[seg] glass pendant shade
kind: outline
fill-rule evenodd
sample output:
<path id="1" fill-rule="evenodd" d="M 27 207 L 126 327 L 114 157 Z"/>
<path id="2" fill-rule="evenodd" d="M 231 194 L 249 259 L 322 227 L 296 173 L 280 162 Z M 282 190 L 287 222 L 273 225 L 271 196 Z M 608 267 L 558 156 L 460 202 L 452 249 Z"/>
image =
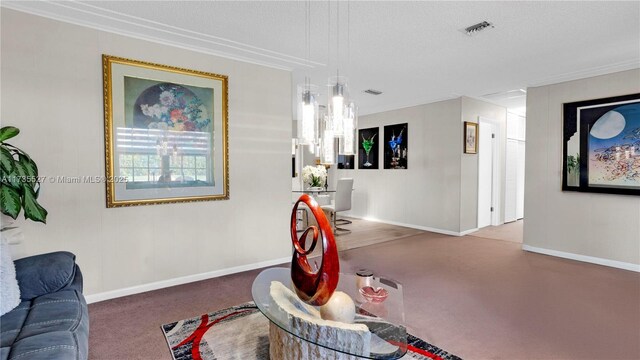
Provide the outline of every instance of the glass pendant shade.
<path id="1" fill-rule="evenodd" d="M 356 155 L 357 137 L 356 131 L 357 127 L 357 108 L 354 102 L 350 102 L 346 107 L 345 116 L 343 122 L 343 135 L 341 139 L 341 147 L 340 155 Z"/>
<path id="2" fill-rule="evenodd" d="M 344 133 L 344 120 L 346 109 L 346 104 L 348 104 L 348 95 L 347 78 L 340 76 L 339 76 L 329 78 L 329 89 L 328 93 L 330 99 L 329 104 L 329 114 L 332 128 L 335 136 L 342 136 Z"/>
<path id="3" fill-rule="evenodd" d="M 323 120 L 321 128 L 322 132 L 320 140 L 320 163 L 324 165 L 331 165 L 335 164 L 335 160 L 336 156 L 335 151 L 335 135 L 331 126 L 330 116 L 326 115 Z"/>
<path id="4" fill-rule="evenodd" d="M 310 85 L 303 85 L 298 87 L 298 144 L 303 145 L 314 145 L 318 135 L 318 105 L 317 100 L 319 95 L 317 92 L 317 87 Z"/>

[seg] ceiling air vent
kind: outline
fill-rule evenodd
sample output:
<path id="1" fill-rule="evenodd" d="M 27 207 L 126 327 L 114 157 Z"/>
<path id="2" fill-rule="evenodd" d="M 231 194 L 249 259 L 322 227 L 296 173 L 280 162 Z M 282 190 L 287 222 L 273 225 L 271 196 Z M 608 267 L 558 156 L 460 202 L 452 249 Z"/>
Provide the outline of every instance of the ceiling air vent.
<path id="1" fill-rule="evenodd" d="M 377 90 L 373 89 L 367 89 L 369 90 L 365 90 L 364 92 L 371 95 L 378 95 L 382 94 L 382 91 Z"/>
<path id="2" fill-rule="evenodd" d="M 472 25 L 462 30 L 466 35 L 471 36 L 475 35 L 479 32 L 490 28 L 494 28 L 494 24 L 487 21 L 482 21 L 482 22 Z"/>

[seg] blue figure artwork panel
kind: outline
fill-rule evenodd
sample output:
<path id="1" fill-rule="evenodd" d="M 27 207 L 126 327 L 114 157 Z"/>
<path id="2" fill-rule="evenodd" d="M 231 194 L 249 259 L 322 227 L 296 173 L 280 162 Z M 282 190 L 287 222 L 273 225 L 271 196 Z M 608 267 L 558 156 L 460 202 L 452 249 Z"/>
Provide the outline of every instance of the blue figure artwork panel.
<path id="1" fill-rule="evenodd" d="M 383 144 L 384 148 L 384 169 L 408 169 L 408 123 L 401 123 L 403 124 L 390 125 L 384 127 L 384 140 Z"/>

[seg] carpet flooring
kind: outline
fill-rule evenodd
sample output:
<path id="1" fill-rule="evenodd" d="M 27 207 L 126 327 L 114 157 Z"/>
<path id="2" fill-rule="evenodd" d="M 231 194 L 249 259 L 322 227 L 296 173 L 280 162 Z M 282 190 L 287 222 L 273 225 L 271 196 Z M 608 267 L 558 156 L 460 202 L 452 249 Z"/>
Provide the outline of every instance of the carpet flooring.
<path id="1" fill-rule="evenodd" d="M 471 234 L 472 236 L 498 240 L 509 241 L 520 243 L 524 242 L 523 241 L 523 230 L 524 220 L 520 220 L 508 223 L 498 226 L 488 226 L 481 229 Z"/>
<path id="2" fill-rule="evenodd" d="M 521 244 L 470 236 L 454 237 L 425 232 L 396 240 L 344 251 L 340 254 L 342 269 L 346 272 L 365 267 L 404 283 L 407 331 L 466 359 L 640 359 L 640 274 L 632 272 L 521 251 Z M 90 359 L 172 359 L 159 327 L 163 324 L 225 308 L 251 300 L 251 284 L 260 270 L 256 270 L 92 304 L 89 309 L 91 323 Z"/>
<path id="3" fill-rule="evenodd" d="M 335 237 L 337 246 L 339 251 L 343 251 L 386 242 L 424 233 L 424 231 L 420 230 L 374 222 L 353 218 L 341 217 L 352 221 L 352 224 L 344 225 L 339 225 L 339 227 L 351 230 L 351 233 L 340 233 Z"/>

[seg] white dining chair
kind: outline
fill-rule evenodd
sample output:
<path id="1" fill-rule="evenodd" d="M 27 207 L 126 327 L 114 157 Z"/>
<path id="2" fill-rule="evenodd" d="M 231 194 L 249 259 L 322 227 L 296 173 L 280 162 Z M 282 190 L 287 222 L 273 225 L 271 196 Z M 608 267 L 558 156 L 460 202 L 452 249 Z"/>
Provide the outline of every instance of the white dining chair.
<path id="1" fill-rule="evenodd" d="M 336 193 L 335 194 L 333 204 L 322 206 L 322 209 L 331 213 L 332 225 L 334 230 L 334 234 L 339 235 L 339 232 L 346 233 L 350 233 L 351 230 L 343 228 L 339 228 L 337 224 L 343 225 L 352 223 L 351 221 L 344 219 L 337 219 L 337 212 L 346 211 L 350 210 L 352 205 L 352 193 L 354 180 L 351 178 L 342 178 L 337 181 Z"/>

